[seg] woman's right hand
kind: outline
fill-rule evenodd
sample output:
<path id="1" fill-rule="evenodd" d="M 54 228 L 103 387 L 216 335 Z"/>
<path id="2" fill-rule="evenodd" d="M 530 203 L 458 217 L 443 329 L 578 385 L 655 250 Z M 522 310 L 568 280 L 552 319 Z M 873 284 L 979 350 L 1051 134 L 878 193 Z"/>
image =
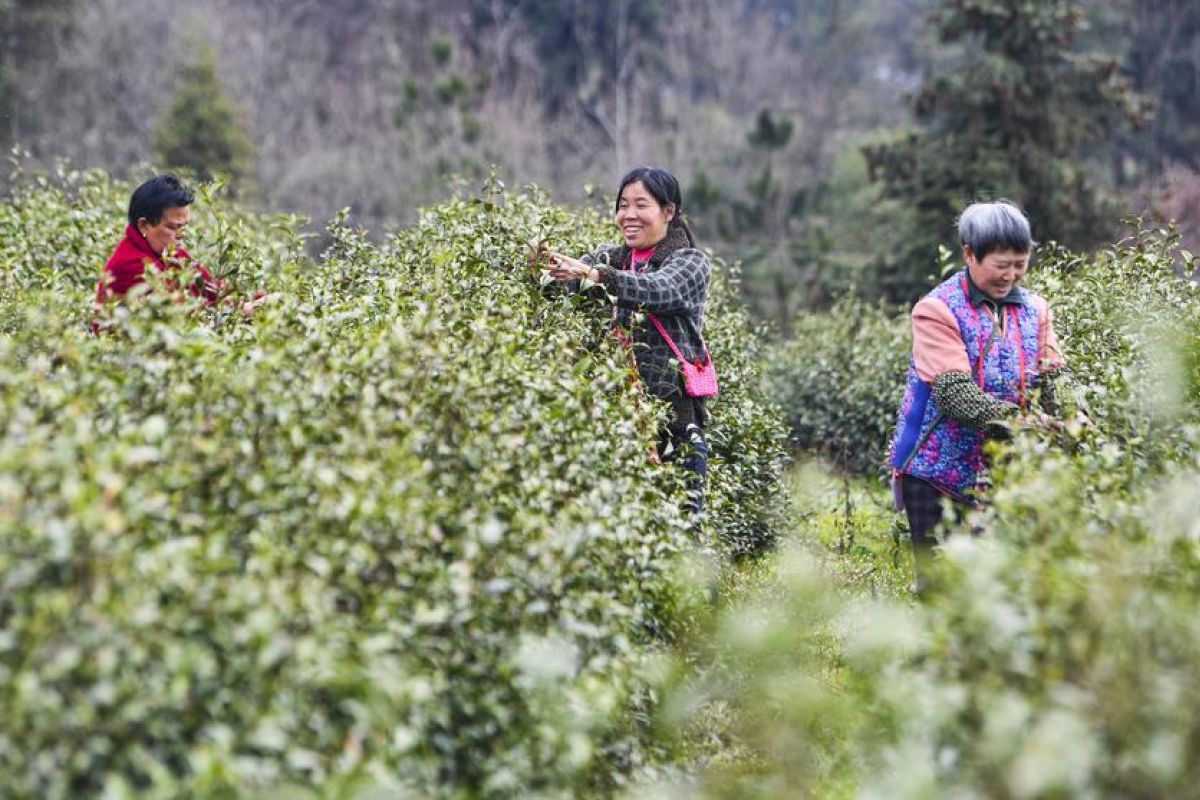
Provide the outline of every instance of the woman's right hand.
<path id="1" fill-rule="evenodd" d="M 549 273 L 555 279 L 561 281 L 581 280 L 586 279 L 594 281 L 598 280 L 599 275 L 597 270 L 581 261 L 559 253 L 551 251 Z"/>

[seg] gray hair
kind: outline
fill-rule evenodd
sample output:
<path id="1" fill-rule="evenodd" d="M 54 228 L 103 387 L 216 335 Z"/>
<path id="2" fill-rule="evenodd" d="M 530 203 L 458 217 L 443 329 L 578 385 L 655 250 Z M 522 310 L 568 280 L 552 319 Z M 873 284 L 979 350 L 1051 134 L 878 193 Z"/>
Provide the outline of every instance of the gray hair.
<path id="1" fill-rule="evenodd" d="M 970 204 L 962 213 L 956 223 L 961 245 L 969 246 L 976 259 L 983 259 L 989 252 L 1012 250 L 1021 253 L 1030 253 L 1034 244 L 1028 219 L 1013 203 L 1002 201 Z"/>

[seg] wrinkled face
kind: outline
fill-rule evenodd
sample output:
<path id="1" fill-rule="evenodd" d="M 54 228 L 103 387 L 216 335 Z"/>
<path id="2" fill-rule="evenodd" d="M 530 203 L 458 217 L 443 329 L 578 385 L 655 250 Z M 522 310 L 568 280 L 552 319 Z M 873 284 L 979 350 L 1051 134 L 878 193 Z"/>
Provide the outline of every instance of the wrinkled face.
<path id="1" fill-rule="evenodd" d="M 151 223 L 144 217 L 138 220 L 137 227 L 156 254 L 166 251 L 168 255 L 174 255 L 176 250 L 182 243 L 185 236 L 186 228 L 190 221 L 190 212 L 189 207 L 169 207 L 165 209 L 158 223 Z"/>
<path id="2" fill-rule="evenodd" d="M 999 300 L 1005 297 L 1024 277 L 1028 269 L 1030 254 L 1012 250 L 994 251 L 989 253 L 982 259 L 977 259 L 969 247 L 964 246 L 963 250 L 970 276 L 975 285 L 986 295 L 993 300 Z"/>
<path id="3" fill-rule="evenodd" d="M 625 187 L 619 199 L 616 216 L 616 220 L 624 236 L 625 242 L 632 249 L 647 249 L 658 244 L 666 235 L 668 224 L 674 215 L 675 207 L 671 204 L 662 207 L 641 181 L 636 181 Z"/>

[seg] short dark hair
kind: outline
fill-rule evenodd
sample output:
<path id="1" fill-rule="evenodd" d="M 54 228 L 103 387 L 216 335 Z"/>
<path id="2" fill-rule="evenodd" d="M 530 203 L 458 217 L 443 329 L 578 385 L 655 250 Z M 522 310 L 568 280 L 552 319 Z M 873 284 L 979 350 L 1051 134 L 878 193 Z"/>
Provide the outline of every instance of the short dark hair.
<path id="1" fill-rule="evenodd" d="M 695 238 L 683 215 L 682 193 L 679 182 L 673 174 L 663 168 L 644 166 L 638 166 L 629 171 L 622 180 L 619 186 L 614 207 L 614 214 L 619 211 L 622 192 L 632 183 L 641 182 L 660 206 L 674 205 L 674 217 L 669 221 L 669 227 L 683 229 L 691 245 L 695 247 Z"/>
<path id="2" fill-rule="evenodd" d="M 184 185 L 176 175 L 167 173 L 156 176 L 146 181 L 136 188 L 131 196 L 128 209 L 128 219 L 130 224 L 136 226 L 139 219 L 144 218 L 152 224 L 159 224 L 165 210 L 172 207 L 186 207 L 194 201 L 194 192 Z"/>

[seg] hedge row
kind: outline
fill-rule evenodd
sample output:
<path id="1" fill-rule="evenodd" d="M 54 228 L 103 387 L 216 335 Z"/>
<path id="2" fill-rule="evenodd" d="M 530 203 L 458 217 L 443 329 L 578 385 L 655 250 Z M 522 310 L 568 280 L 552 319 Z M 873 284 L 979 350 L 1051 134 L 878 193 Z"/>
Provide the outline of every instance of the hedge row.
<path id="1" fill-rule="evenodd" d="M 770 396 L 780 405 L 790 428 L 793 447 L 821 455 L 834 464 L 858 474 L 874 474 L 883 472 L 908 367 L 911 348 L 911 327 L 906 317 L 893 307 L 874 305 L 853 297 L 842 300 L 826 313 L 800 316 L 793 325 L 793 335 L 779 346 L 777 354 L 764 365 L 764 379 Z"/>
<path id="2" fill-rule="evenodd" d="M 1089 262 L 1075 254 L 1051 246 L 1037 256 L 1027 283 L 1051 301 L 1056 331 L 1068 359 L 1065 384 L 1066 399 L 1090 418 L 1107 420 L 1109 430 L 1126 438 L 1159 426 L 1155 411 L 1161 402 L 1178 404 L 1180 388 L 1170 381 L 1154 383 L 1169 376 L 1161 369 L 1137 374 L 1143 386 L 1126 386 L 1136 367 L 1162 365 L 1163 346 L 1176 340 L 1188 323 L 1180 318 L 1180 307 L 1193 302 L 1190 285 L 1175 268 L 1185 260 L 1190 270 L 1191 254 L 1177 254 L 1177 236 L 1168 231 L 1144 230 Z M 770 396 L 778 403 L 790 425 L 793 447 L 826 456 L 833 464 L 859 474 L 883 474 L 912 349 L 909 310 L 870 304 L 850 296 L 828 311 L 802 316 L 794 323 L 795 335 L 779 345 L 778 354 L 764 364 L 764 377 Z"/>
<path id="3" fill-rule="evenodd" d="M 993 453 L 997 482 L 988 511 L 956 527 L 938 561 L 931 590 L 914 605 L 845 598 L 814 562 L 810 548 L 790 548 L 769 602 L 729 610 L 714 626 L 728 680 L 684 690 L 693 706 L 699 696 L 737 708 L 735 730 L 755 755 L 711 770 L 702 785 L 708 797 L 787 797 L 831 794 L 872 798 L 983 797 L 1028 798 L 1091 797 L 1194 797 L 1200 777 L 1200 629 L 1200 549 L 1196 525 L 1200 508 L 1200 298 L 1189 253 L 1180 253 L 1170 232 L 1144 231 L 1090 260 L 1055 251 L 1035 266 L 1034 284 L 1051 300 L 1070 371 L 1063 431 L 1027 431 Z M 847 366 L 840 389 L 845 397 L 859 397 L 858 381 L 874 382 L 874 375 Z M 880 539 L 885 530 L 847 530 L 846 536 Z M 982 537 L 966 533 L 971 522 L 983 527 Z"/>
<path id="4" fill-rule="evenodd" d="M 724 555 L 760 547 L 775 535 L 783 428 L 754 385 L 757 354 L 728 286 L 718 285 L 710 313 L 712 349 L 721 358 L 723 395 L 716 404 L 710 518 L 700 539 L 678 510 L 683 490 L 673 470 L 651 465 L 647 451 L 661 409 L 638 399 L 618 349 L 603 332 L 604 317 L 577 308 L 569 296 L 547 302 L 528 267 L 526 242 L 536 237 L 579 253 L 613 233 L 598 217 L 553 206 L 542 196 L 489 186 L 480 198 L 457 200 L 425 213 L 417 225 L 379 245 L 337 221 L 321 259 L 306 258 L 298 220 L 243 213 L 208 191 L 197 205 L 191 250 L 244 294 L 261 287 L 279 295 L 246 322 L 234 307 L 202 308 L 160 289 L 118 310 L 105 337 L 89 333 L 93 281 L 121 229 L 127 186 L 91 172 L 25 181 L 0 208 L 0 716 L 0 795 L 30 798 L 236 796 L 345 796 L 490 797 L 603 795 L 656 754 L 646 723 L 653 706 L 651 665 L 674 633 L 689 625 L 694 592 L 671 577 L 676 554 L 715 541 Z"/>

